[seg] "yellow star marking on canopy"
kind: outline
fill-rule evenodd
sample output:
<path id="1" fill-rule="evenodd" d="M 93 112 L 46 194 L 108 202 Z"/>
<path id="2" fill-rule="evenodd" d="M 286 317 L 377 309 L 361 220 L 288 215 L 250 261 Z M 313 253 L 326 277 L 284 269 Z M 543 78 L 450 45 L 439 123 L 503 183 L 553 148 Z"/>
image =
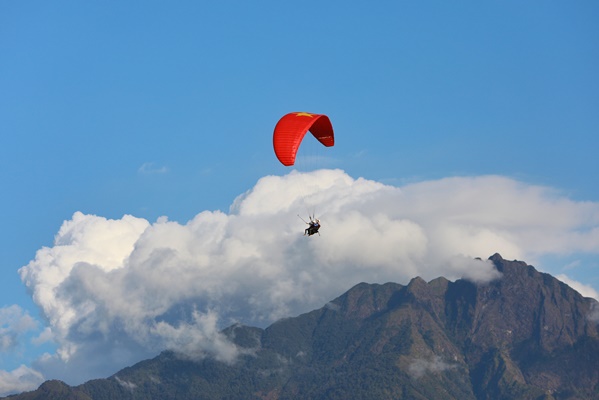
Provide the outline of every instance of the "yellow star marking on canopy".
<path id="1" fill-rule="evenodd" d="M 308 113 L 304 112 L 298 112 L 300 113 L 296 113 L 296 116 L 300 117 L 300 116 L 313 117 L 313 114 Z"/>

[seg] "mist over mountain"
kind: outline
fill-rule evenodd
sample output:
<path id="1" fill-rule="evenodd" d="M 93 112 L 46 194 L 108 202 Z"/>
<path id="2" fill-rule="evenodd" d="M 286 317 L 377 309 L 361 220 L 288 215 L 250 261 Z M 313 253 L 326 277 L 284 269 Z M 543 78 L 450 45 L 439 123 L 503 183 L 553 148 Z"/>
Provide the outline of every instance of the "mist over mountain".
<path id="1" fill-rule="evenodd" d="M 224 334 L 237 346 L 239 355 L 235 361 L 225 362 L 211 358 L 195 361 L 183 354 L 168 352 L 120 371 L 107 379 L 97 379 L 72 388 L 59 381 L 46 381 L 38 390 L 12 397 L 16 399 L 371 399 L 599 399 L 599 305 L 596 300 L 584 297 L 564 283 L 520 261 L 509 261 L 496 254 L 490 258 L 500 276 L 488 283 L 476 283 L 463 279 L 452 282 L 442 277 L 427 282 L 417 276 L 404 286 L 396 283 L 376 284 L 360 283 L 319 309 L 296 317 L 279 320 L 265 329 L 236 324 L 224 330 Z"/>

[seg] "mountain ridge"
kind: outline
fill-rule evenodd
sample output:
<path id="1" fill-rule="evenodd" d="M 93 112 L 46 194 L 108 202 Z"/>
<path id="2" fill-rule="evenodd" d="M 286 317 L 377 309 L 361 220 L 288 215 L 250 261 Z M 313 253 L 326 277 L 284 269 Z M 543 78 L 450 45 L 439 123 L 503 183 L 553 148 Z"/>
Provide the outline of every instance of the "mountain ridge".
<path id="1" fill-rule="evenodd" d="M 265 329 L 238 325 L 222 330 L 237 346 L 246 350 L 235 364 L 229 365 L 207 358 L 195 363 L 168 351 L 124 369 L 105 379 L 96 379 L 74 387 L 55 381 L 45 382 L 38 390 L 11 397 L 15 399 L 207 399 L 356 399 L 367 398 L 390 399 L 404 398 L 417 399 L 599 399 L 599 345 L 598 322 L 590 317 L 597 306 L 597 301 L 582 296 L 563 282 L 521 261 L 506 261 L 497 253 L 489 258 L 502 276 L 484 285 L 461 279 L 453 282 L 441 277 L 427 282 L 416 276 L 406 285 L 395 283 L 375 284 L 359 283 L 321 308 L 298 316 L 277 321 Z"/>

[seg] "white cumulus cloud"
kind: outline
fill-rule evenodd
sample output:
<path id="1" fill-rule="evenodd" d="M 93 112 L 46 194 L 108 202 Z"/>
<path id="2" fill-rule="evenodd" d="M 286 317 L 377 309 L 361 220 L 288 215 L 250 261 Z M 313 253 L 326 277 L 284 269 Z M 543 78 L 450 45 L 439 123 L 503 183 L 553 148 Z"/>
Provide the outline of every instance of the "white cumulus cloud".
<path id="1" fill-rule="evenodd" d="M 120 368 L 169 348 L 195 358 L 211 355 L 225 361 L 233 361 L 238 351 L 218 333 L 222 327 L 236 322 L 264 326 L 279 318 L 294 315 L 322 306 L 360 281 L 406 283 L 417 274 L 427 280 L 441 275 L 451 279 L 463 277 L 480 283 L 499 277 L 491 263 L 473 259 L 498 252 L 507 258 L 524 259 L 554 252 L 597 251 L 599 247 L 599 204 L 570 201 L 547 188 L 532 186 L 502 177 L 451 178 L 396 187 L 369 180 L 352 178 L 340 170 L 322 170 L 304 174 L 294 172 L 284 176 L 266 176 L 234 201 L 229 213 L 205 210 L 183 224 L 162 218 L 154 223 L 128 215 L 116 221 L 78 212 L 59 229 L 52 247 L 39 249 L 35 258 L 19 272 L 50 325 L 52 336 L 59 347 L 57 354 L 44 358 L 35 366 L 46 375 L 75 383 L 91 378 L 111 374 Z M 302 237 L 304 225 L 295 215 L 315 212 L 322 222 L 321 236 Z"/>

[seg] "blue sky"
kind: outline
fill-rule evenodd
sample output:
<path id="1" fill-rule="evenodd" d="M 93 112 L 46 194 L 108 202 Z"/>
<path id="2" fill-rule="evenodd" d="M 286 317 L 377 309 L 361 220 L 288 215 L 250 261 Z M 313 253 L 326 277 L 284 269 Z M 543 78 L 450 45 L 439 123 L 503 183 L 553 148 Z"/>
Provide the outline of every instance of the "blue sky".
<path id="1" fill-rule="evenodd" d="M 271 150 L 272 130 L 279 117 L 292 110 L 325 113 L 331 118 L 337 139 L 326 166 L 344 171 L 344 176 L 389 185 L 409 193 L 425 193 L 418 184 L 444 187 L 446 181 L 469 187 L 482 203 L 495 186 L 519 194 L 539 191 L 542 205 L 553 204 L 545 218 L 566 219 L 553 214 L 565 207 L 564 215 L 576 215 L 551 239 L 553 251 L 531 240 L 531 250 L 513 251 L 544 271 L 566 276 L 599 291 L 598 184 L 599 112 L 599 5 L 593 1 L 411 2 L 387 1 L 374 3 L 316 2 L 127 2 L 1 1 L 0 6 L 0 162 L 2 242 L 0 307 L 19 306 L 16 318 L 2 317 L 0 334 L 15 339 L 0 352 L 0 392 L 28 388 L 14 371 L 22 364 L 50 378 L 36 360 L 44 350 L 52 355 L 67 339 L 45 342 L 39 337 L 46 326 L 56 330 L 53 311 L 32 298 L 42 281 L 26 286 L 18 272 L 44 247 L 51 248 L 64 221 L 72 221 L 75 212 L 121 222 L 125 214 L 154 224 L 162 215 L 182 226 L 204 211 L 228 213 L 236 197 L 252 189 L 265 175 L 286 176 L 290 171 L 279 165 Z M 504 230 L 498 222 L 490 237 L 508 238 L 496 251 L 515 249 L 510 239 L 529 228 L 523 224 Z M 589 236 L 573 246 L 573 238 L 557 239 L 573 232 Z M 427 224 L 408 214 L 396 217 L 420 223 L 426 233 Z M 157 350 L 139 344 L 138 358 Z M 430 195 L 441 196 L 456 192 L 434 189 Z M 340 293 L 318 291 L 327 300 Z M 496 181 L 477 180 L 489 176 L 508 179 Z M 476 204 L 478 199 L 465 196 L 465 201 Z M 473 181 L 448 181 L 457 176 Z M 26 328 L 16 329 L 15 318 Z M 415 194 L 414 202 L 427 203 Z M 298 223 L 293 210 L 289 218 Z"/>

